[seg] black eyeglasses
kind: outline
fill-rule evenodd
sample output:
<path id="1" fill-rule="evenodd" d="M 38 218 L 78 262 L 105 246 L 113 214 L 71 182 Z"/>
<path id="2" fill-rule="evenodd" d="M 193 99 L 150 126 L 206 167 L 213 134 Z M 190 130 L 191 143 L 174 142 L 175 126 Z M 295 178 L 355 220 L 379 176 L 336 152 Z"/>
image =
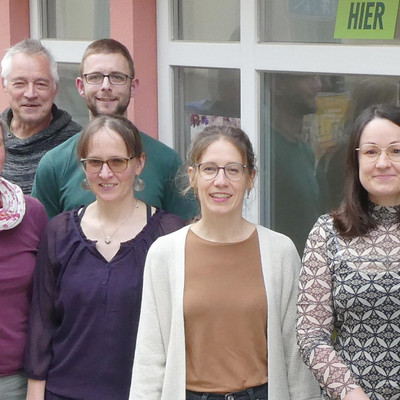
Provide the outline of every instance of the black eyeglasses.
<path id="1" fill-rule="evenodd" d="M 118 72 L 112 72 L 109 74 L 104 74 L 97 72 L 93 72 L 95 73 L 83 74 L 84 79 L 87 83 L 91 85 L 98 85 L 103 83 L 105 77 L 107 77 L 108 78 L 110 83 L 114 85 L 125 85 L 127 82 L 128 78 L 132 79 L 135 77 Z"/>
<path id="2" fill-rule="evenodd" d="M 135 157 L 133 156 L 128 158 L 118 157 L 112 158 L 104 161 L 99 159 L 89 158 L 80 160 L 85 171 L 89 173 L 99 173 L 102 169 L 104 164 L 107 164 L 108 168 L 113 172 L 122 172 L 126 170 L 128 166 L 129 161 Z"/>
<path id="3" fill-rule="evenodd" d="M 222 169 L 225 175 L 229 180 L 234 181 L 239 180 L 243 175 L 244 171 L 247 166 L 242 164 L 236 163 L 232 163 L 227 165 L 223 167 L 216 164 L 212 162 L 207 162 L 194 165 L 198 168 L 200 174 L 204 179 L 209 180 L 216 178 L 218 174 L 220 169 Z"/>

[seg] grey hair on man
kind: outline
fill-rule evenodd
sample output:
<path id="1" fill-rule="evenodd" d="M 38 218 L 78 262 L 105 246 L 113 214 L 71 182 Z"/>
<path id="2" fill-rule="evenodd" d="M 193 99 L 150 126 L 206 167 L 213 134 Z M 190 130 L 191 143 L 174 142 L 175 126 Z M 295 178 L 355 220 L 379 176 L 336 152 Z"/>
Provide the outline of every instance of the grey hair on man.
<path id="1" fill-rule="evenodd" d="M 7 50 L 1 62 L 1 76 L 4 80 L 4 85 L 7 85 L 7 78 L 12 69 L 12 60 L 13 56 L 19 53 L 30 56 L 37 55 L 41 55 L 45 56 L 48 60 L 50 69 L 50 72 L 54 82 L 54 85 L 57 85 L 59 81 L 59 78 L 57 70 L 57 64 L 52 54 L 41 43 L 38 39 L 27 38 L 16 44 Z"/>

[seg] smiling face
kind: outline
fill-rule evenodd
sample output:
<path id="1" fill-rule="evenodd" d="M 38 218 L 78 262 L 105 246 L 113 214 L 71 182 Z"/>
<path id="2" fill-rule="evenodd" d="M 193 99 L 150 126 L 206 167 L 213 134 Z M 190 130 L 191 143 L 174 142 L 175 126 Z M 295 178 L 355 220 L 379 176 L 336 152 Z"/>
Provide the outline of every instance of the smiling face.
<path id="1" fill-rule="evenodd" d="M 103 201 L 107 202 L 114 201 L 120 201 L 133 196 L 133 189 L 132 187 L 135 176 L 140 174 L 144 165 L 144 154 L 139 159 L 135 158 L 129 161 L 128 166 L 126 170 L 118 173 L 111 171 L 106 163 L 104 163 L 100 172 L 94 173 L 86 173 L 86 177 L 90 187 L 98 201 Z M 123 139 L 119 134 L 109 129 L 103 127 L 92 136 L 88 148 L 86 158 L 90 158 L 99 159 L 105 161 L 114 158 L 128 158 L 133 155 L 128 153 L 127 148 Z"/>
<path id="2" fill-rule="evenodd" d="M 192 187 L 197 191 L 203 217 L 207 215 L 222 215 L 241 216 L 244 196 L 247 190 L 251 190 L 253 186 L 254 177 L 251 177 L 246 168 L 242 177 L 236 181 L 232 181 L 225 177 L 224 171 L 220 169 L 217 176 L 213 179 L 207 180 L 200 175 L 197 167 L 189 167 L 189 173 Z M 238 149 L 229 140 L 219 139 L 210 144 L 204 151 L 198 161 L 200 163 L 212 162 L 219 166 L 225 166 L 233 163 L 246 164 L 246 161 Z"/>
<path id="3" fill-rule="evenodd" d="M 130 79 L 123 85 L 113 85 L 109 82 L 108 78 L 104 78 L 103 83 L 96 85 L 89 85 L 83 77 L 77 77 L 76 84 L 79 93 L 85 100 L 90 111 L 91 117 L 102 115 L 118 115 L 125 116 L 127 108 L 130 102 L 130 98 L 133 97 L 134 91 L 138 84 L 138 79 Z M 119 72 L 127 75 L 131 75 L 129 68 L 128 62 L 122 54 L 118 53 L 104 54 L 106 53 L 90 54 L 86 59 L 83 66 L 83 74 L 95 73 L 108 74 L 112 72 Z"/>
<path id="4" fill-rule="evenodd" d="M 400 204 L 400 162 L 394 162 L 389 159 L 385 151 L 382 151 L 380 156 L 377 161 L 372 162 L 365 157 L 359 155 L 359 178 L 362 185 L 368 193 L 370 200 L 379 205 L 391 206 Z M 400 143 L 400 127 L 387 119 L 380 118 L 376 118 L 367 123 L 361 134 L 359 146 L 369 143 L 375 144 L 384 149 L 391 144 L 396 143 Z"/>
<path id="5" fill-rule="evenodd" d="M 10 106 L 13 112 L 13 119 L 18 123 L 31 125 L 35 125 L 36 131 L 38 132 L 48 126 L 52 118 L 51 110 L 54 99 L 57 93 L 58 88 L 53 79 L 51 73 L 48 59 L 43 55 L 27 55 L 20 53 L 16 53 L 12 59 L 12 67 L 5 83 L 3 78 L 3 87 L 8 96 Z"/>

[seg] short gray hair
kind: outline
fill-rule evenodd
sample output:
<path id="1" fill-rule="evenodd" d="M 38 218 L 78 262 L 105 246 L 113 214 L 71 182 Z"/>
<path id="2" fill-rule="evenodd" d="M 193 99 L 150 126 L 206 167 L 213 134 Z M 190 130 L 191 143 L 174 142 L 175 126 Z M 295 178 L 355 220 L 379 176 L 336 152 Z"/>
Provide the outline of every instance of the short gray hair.
<path id="1" fill-rule="evenodd" d="M 55 85 L 57 85 L 59 81 L 59 78 L 57 70 L 57 64 L 52 54 L 43 46 L 39 40 L 27 38 L 22 41 L 16 44 L 7 50 L 6 53 L 1 62 L 1 67 L 2 69 L 1 76 L 4 80 L 5 85 L 7 84 L 7 80 L 8 76 L 12 69 L 12 60 L 13 56 L 19 53 L 26 55 L 32 56 L 37 55 L 43 55 L 48 59 L 50 71 L 52 77 Z"/>

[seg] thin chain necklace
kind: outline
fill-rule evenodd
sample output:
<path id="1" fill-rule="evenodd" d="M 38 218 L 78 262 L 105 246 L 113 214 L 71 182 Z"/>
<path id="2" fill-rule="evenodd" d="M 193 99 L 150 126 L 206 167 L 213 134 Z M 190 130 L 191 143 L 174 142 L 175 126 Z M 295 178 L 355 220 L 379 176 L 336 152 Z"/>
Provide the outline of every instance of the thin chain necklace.
<path id="1" fill-rule="evenodd" d="M 131 219 L 136 209 L 137 208 L 138 208 L 137 204 L 137 200 L 136 200 L 134 205 L 133 210 L 130 217 L 123 222 L 109 235 L 107 235 L 105 234 L 103 229 L 102 229 L 104 237 L 104 241 L 107 245 L 111 244 L 112 241 L 111 240 L 114 234 L 124 225 Z"/>

